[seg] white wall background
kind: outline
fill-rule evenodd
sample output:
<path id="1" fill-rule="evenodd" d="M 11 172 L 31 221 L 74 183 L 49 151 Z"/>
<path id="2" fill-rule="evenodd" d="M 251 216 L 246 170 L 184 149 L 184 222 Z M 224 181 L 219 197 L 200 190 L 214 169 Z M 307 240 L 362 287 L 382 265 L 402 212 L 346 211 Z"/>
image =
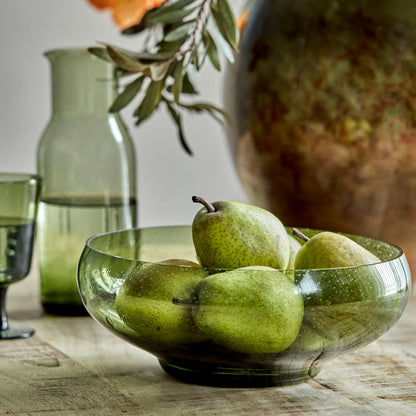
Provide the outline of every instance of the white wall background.
<path id="1" fill-rule="evenodd" d="M 49 119 L 51 110 L 50 93 L 50 67 L 43 54 L 46 50 L 64 47 L 97 45 L 100 41 L 131 47 L 135 39 L 126 37 L 119 34 L 108 13 L 101 13 L 89 6 L 85 0 L 1 0 L 0 27 L 0 171 L 22 172 L 36 172 L 36 150 L 39 138 Z M 191 202 L 191 196 L 195 193 L 212 201 L 224 199 L 246 201 L 245 195 L 234 168 L 228 148 L 224 130 L 208 116 L 187 117 L 185 121 L 188 140 L 195 156 L 190 157 L 182 150 L 176 137 L 176 129 L 166 114 L 159 112 L 139 127 L 135 126 L 127 108 L 121 113 L 130 131 L 136 146 L 138 174 L 139 216 L 140 226 L 179 224 L 190 224 L 198 208 Z M 212 70 L 208 66 L 202 71 L 199 86 L 203 99 L 221 105 L 223 75 Z M 231 0 L 236 11 L 241 9 L 244 0 Z"/>

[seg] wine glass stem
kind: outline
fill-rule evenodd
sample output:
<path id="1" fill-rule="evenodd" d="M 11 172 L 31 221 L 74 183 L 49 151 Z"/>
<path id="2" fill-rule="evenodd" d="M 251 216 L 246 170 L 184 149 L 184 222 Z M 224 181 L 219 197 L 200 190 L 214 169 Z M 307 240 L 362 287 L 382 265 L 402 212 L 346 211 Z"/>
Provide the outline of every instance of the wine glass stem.
<path id="1" fill-rule="evenodd" d="M 8 329 L 9 325 L 8 324 L 8 320 L 6 310 L 6 293 L 8 288 L 7 286 L 3 286 L 1 287 L 0 288 L 0 315 L 1 319 L 0 324 L 0 330 L 4 330 Z"/>

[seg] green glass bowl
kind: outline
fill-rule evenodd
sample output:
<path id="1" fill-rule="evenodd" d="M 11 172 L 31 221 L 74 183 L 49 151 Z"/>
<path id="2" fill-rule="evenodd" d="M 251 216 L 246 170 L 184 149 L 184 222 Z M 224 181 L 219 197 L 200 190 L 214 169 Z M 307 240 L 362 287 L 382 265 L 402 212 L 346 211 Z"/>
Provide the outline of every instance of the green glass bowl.
<path id="1" fill-rule="evenodd" d="M 316 376 L 327 361 L 339 355 L 370 343 L 388 330 L 400 317 L 409 299 L 411 279 L 406 257 L 401 249 L 388 243 L 358 236 L 347 235 L 378 256 L 382 261 L 377 264 L 347 268 L 286 271 L 287 277 L 295 281 L 304 303 L 304 314 L 297 337 L 289 346 L 280 352 L 254 353 L 237 351 L 208 337 L 179 342 L 170 341 L 176 337 L 161 336 L 159 340 L 149 338 L 146 330 L 142 331 L 130 323 L 126 323 L 117 312 L 116 297 L 128 277 L 144 267 L 168 259 L 176 258 L 196 261 L 190 226 L 172 226 L 125 230 L 101 234 L 88 239 L 81 256 L 78 269 L 78 286 L 84 305 L 92 317 L 117 336 L 154 355 L 167 373 L 183 381 L 199 384 L 222 386 L 263 386 L 296 384 Z M 161 308 L 170 307 L 173 300 L 158 300 L 156 295 L 148 307 L 149 319 L 138 326 L 152 325 L 153 313 Z M 188 308 L 189 315 L 186 319 L 191 320 L 197 305 L 181 304 L 176 308 Z M 224 313 L 237 316 L 241 312 L 231 306 Z M 173 266 L 180 276 L 187 266 Z M 299 229 L 309 237 L 317 230 Z M 172 335 L 181 331 L 172 329 Z M 167 289 L 161 285 L 160 293 Z M 140 297 L 132 301 L 143 302 Z M 259 317 L 258 326 L 263 325 Z M 215 272 L 208 269 L 207 274 Z"/>

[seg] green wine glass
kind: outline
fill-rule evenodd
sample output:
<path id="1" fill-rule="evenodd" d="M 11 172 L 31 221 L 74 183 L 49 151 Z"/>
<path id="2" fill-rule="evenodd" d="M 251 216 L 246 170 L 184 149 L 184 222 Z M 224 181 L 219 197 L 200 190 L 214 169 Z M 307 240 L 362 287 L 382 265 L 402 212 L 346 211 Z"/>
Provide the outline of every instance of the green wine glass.
<path id="1" fill-rule="evenodd" d="M 34 333 L 33 329 L 10 325 L 8 319 L 6 308 L 6 296 L 9 285 L 22 279 L 28 275 L 31 267 L 32 256 L 37 210 L 39 200 L 41 180 L 37 175 L 18 173 L 0 173 L 0 318 L 0 339 L 8 339 L 29 337 Z"/>

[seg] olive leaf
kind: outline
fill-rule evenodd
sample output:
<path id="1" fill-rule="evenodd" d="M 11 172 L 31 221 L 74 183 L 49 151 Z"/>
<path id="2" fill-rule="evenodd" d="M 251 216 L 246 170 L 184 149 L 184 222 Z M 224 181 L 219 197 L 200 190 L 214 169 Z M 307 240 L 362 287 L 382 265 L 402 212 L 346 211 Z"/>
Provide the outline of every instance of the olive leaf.
<path id="1" fill-rule="evenodd" d="M 184 78 L 183 76 L 182 94 L 197 95 L 198 93 L 197 89 L 195 87 L 189 77 L 188 73 L 185 73 Z"/>
<path id="2" fill-rule="evenodd" d="M 137 118 L 136 125 L 140 124 L 142 122 L 149 117 L 158 106 L 162 95 L 163 86 L 164 88 L 165 79 L 157 81 L 152 81 L 150 82 L 143 100 L 134 113 Z"/>
<path id="3" fill-rule="evenodd" d="M 177 64 L 176 68 L 173 74 L 174 81 L 172 89 L 173 96 L 176 103 L 179 103 L 179 101 L 183 86 L 183 79 L 184 73 L 183 75 L 184 61 L 182 60 L 177 63 Z"/>
<path id="4" fill-rule="evenodd" d="M 168 3 L 169 10 L 171 10 L 171 11 L 180 9 L 185 8 L 190 5 L 192 5 L 194 9 L 199 6 L 198 5 L 195 1 L 196 0 L 179 0 L 173 3 Z"/>
<path id="5" fill-rule="evenodd" d="M 136 60 L 132 54 L 124 52 L 119 49 L 113 47 L 107 44 L 107 51 L 109 55 L 116 65 L 122 69 L 132 73 L 144 72 L 149 66 L 141 63 Z"/>
<path id="6" fill-rule="evenodd" d="M 233 50 L 237 50 L 239 41 L 239 32 L 235 18 L 231 8 L 229 4 L 228 0 L 217 0 L 218 9 L 227 32 L 227 36 L 226 38 Z"/>
<path id="7" fill-rule="evenodd" d="M 113 61 L 111 57 L 108 53 L 106 49 L 107 48 L 99 47 L 90 47 L 89 49 L 88 47 L 88 52 L 94 55 L 99 58 L 108 62 L 113 63 Z"/>
<path id="8" fill-rule="evenodd" d="M 152 63 L 159 62 L 171 59 L 175 54 L 177 50 L 173 48 L 169 50 L 168 48 L 162 49 L 156 52 L 149 52 L 143 51 L 145 52 L 134 53 L 134 58 L 138 60 L 140 62 L 144 64 L 148 64 Z"/>
<path id="9" fill-rule="evenodd" d="M 197 103 L 186 105 L 182 104 L 182 107 L 186 108 L 188 111 L 193 112 L 200 113 L 205 112 L 214 117 L 218 120 L 217 121 L 230 123 L 230 120 L 228 114 L 222 109 L 214 105 L 208 103 L 200 102 L 201 103 Z"/>
<path id="10" fill-rule="evenodd" d="M 144 71 L 144 74 L 151 78 L 153 80 L 158 81 L 164 79 L 170 68 L 171 64 L 172 63 L 168 61 L 164 61 L 164 62 L 152 64 L 148 66 L 148 68 Z"/>
<path id="11" fill-rule="evenodd" d="M 198 95 L 198 91 L 193 84 L 188 73 L 186 72 L 185 72 L 182 79 L 182 87 L 181 94 L 184 95 Z M 167 92 L 172 93 L 173 91 L 173 84 L 167 87 Z"/>
<path id="12" fill-rule="evenodd" d="M 177 127 L 178 135 L 180 142 L 180 143 L 183 148 L 189 155 L 193 155 L 193 153 L 186 140 L 183 128 L 182 123 L 181 117 L 179 113 L 169 101 L 165 101 L 168 109 L 169 113 L 173 119 L 173 120 Z"/>
<path id="13" fill-rule="evenodd" d="M 153 23 L 163 23 L 165 24 L 170 23 L 176 23 L 179 21 L 183 21 L 184 18 L 191 14 L 195 10 L 191 8 L 187 9 L 172 10 L 168 7 L 161 7 L 155 10 L 155 11 L 150 17 Z"/>
<path id="14" fill-rule="evenodd" d="M 211 10 L 213 18 L 219 31 L 223 37 L 227 42 L 233 50 L 237 50 L 239 39 L 239 33 L 234 16 L 230 7 L 227 0 L 217 0 L 217 3 L 211 3 Z"/>
<path id="15" fill-rule="evenodd" d="M 214 29 L 213 32 L 215 36 L 216 41 L 217 40 L 222 53 L 229 62 L 232 63 L 235 61 L 233 49 L 230 45 L 223 37 L 217 28 L 217 30 Z"/>
<path id="16" fill-rule="evenodd" d="M 164 39 L 165 42 L 169 42 L 181 40 L 184 41 L 187 37 L 188 32 L 190 31 L 194 24 L 194 21 L 190 21 L 182 24 L 169 31 L 165 36 Z"/>
<path id="17" fill-rule="evenodd" d="M 179 39 L 175 41 L 170 41 L 168 42 L 163 39 L 157 46 L 158 47 L 158 51 L 153 53 L 155 53 L 155 55 L 164 56 L 166 57 L 162 60 L 175 60 L 176 55 L 177 55 L 180 50 L 182 45 L 183 45 L 183 39 Z"/>
<path id="18" fill-rule="evenodd" d="M 151 116 L 159 106 L 163 101 L 176 127 L 181 145 L 188 154 L 193 154 L 186 141 L 182 121 L 182 113 L 206 113 L 222 123 L 229 122 L 226 112 L 220 108 L 206 102 L 182 102 L 182 96 L 186 95 L 189 101 L 199 94 L 190 75 L 201 70 L 208 59 L 216 70 L 221 71 L 220 53 L 232 63 L 239 44 L 239 33 L 233 13 L 228 0 L 166 0 L 158 7 L 147 11 L 140 22 L 121 33 L 128 35 L 139 34 L 143 36 L 147 34 L 147 43 L 140 51 L 131 51 L 106 44 L 104 48 L 90 48 L 89 52 L 100 58 L 114 63 L 123 75 L 137 74 L 134 80 L 127 84 L 109 109 L 114 112 L 124 109 L 134 98 L 140 96 L 139 103 L 133 114 L 138 125 Z"/>
<path id="19" fill-rule="evenodd" d="M 214 40 L 210 33 L 207 30 L 203 32 L 203 40 L 207 53 L 208 56 L 214 68 L 219 71 L 221 70 L 221 65 L 219 60 L 218 49 Z"/>
<path id="20" fill-rule="evenodd" d="M 110 107 L 109 111 L 114 113 L 119 111 L 130 103 L 136 96 L 139 92 L 143 84 L 145 78 L 142 76 L 138 76 L 140 77 L 135 78 L 131 83 L 127 84 L 123 91 L 116 99 Z"/>

